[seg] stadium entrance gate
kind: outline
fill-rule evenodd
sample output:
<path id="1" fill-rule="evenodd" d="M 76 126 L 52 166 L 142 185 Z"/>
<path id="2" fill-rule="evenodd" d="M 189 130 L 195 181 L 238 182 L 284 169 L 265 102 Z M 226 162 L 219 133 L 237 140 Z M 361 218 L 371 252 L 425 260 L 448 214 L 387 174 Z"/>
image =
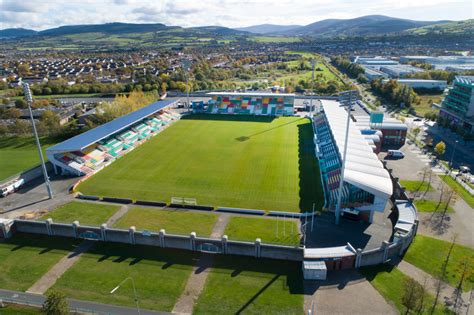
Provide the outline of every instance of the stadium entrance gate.
<path id="1" fill-rule="evenodd" d="M 219 246 L 216 245 L 211 243 L 205 243 L 198 245 L 197 249 L 202 252 L 205 253 L 217 254 L 222 252 Z"/>

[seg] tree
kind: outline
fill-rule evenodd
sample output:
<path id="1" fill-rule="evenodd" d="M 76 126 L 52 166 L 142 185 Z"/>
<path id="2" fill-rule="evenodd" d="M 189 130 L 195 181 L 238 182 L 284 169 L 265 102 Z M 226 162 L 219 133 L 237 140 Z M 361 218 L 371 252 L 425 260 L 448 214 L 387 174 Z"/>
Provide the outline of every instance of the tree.
<path id="1" fill-rule="evenodd" d="M 441 141 L 437 143 L 434 149 L 435 152 L 438 157 L 444 154 L 446 149 L 446 146 L 444 142 L 442 141 Z"/>
<path id="2" fill-rule="evenodd" d="M 423 303 L 425 292 L 425 288 L 419 283 L 415 280 L 411 278 L 406 278 L 404 285 L 404 292 L 402 298 L 402 303 L 406 309 L 406 313 L 404 314 L 409 314 L 411 310 L 416 310 L 423 308 L 422 302 Z"/>
<path id="3" fill-rule="evenodd" d="M 415 138 L 415 142 L 416 141 L 418 136 L 421 131 L 420 127 L 416 127 L 412 129 L 412 132 Z"/>
<path id="4" fill-rule="evenodd" d="M 46 299 L 43 305 L 43 312 L 47 314 L 48 315 L 64 315 L 69 314 L 69 308 L 64 294 L 56 291 L 50 291 L 47 295 Z"/>
<path id="5" fill-rule="evenodd" d="M 15 100 L 15 107 L 18 108 L 22 109 L 27 108 L 27 102 L 23 99 L 17 99 L 19 100 Z"/>
<path id="6" fill-rule="evenodd" d="M 51 110 L 47 110 L 45 111 L 44 111 L 41 117 L 39 126 L 38 127 L 40 133 L 45 134 L 56 134 L 60 128 L 60 119 L 58 115 L 52 111 Z"/>

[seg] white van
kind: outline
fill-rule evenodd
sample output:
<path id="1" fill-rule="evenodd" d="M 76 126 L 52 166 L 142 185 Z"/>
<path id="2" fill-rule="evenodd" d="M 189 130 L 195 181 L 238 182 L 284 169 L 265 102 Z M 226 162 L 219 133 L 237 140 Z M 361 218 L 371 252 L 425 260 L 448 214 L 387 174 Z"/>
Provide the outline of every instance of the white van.
<path id="1" fill-rule="evenodd" d="M 399 150 L 388 150 L 388 152 L 387 157 L 394 158 L 402 158 L 406 155 L 404 153 Z"/>

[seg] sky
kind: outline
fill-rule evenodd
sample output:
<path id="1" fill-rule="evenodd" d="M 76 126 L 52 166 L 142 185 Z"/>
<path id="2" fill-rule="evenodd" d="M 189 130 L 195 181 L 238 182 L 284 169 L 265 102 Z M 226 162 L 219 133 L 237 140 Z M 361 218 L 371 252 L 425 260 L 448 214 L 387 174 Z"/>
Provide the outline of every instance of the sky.
<path id="1" fill-rule="evenodd" d="M 417 20 L 461 20 L 474 18 L 474 0 L 252 0 L 89 0 L 0 0 L 0 29 L 20 27 L 41 30 L 63 25 L 94 24 L 113 22 L 146 23 L 160 23 L 185 27 L 211 25 L 231 27 L 240 27 L 268 23 L 286 25 L 304 25 L 328 18 L 353 18 L 361 16 L 377 14 Z"/>

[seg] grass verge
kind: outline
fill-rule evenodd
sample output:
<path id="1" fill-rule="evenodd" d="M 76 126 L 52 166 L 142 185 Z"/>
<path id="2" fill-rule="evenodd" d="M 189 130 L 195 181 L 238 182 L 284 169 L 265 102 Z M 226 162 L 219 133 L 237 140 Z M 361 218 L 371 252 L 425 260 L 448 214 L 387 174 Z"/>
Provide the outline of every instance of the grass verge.
<path id="1" fill-rule="evenodd" d="M 428 182 L 424 182 L 415 180 L 400 180 L 400 184 L 408 191 L 412 192 L 416 192 L 421 191 L 421 192 L 426 191 L 427 187 L 429 192 L 433 190 L 433 188 Z"/>
<path id="2" fill-rule="evenodd" d="M 421 235 L 417 235 L 404 257 L 406 261 L 430 274 L 435 277 L 440 276 L 442 266 L 452 243 Z M 446 277 L 445 281 L 454 287 L 458 286 L 464 267 L 464 261 L 471 265 L 468 269 L 468 273 L 463 282 L 463 291 L 471 290 L 474 286 L 474 250 L 464 246 L 456 244 L 453 249 L 447 267 Z"/>
<path id="3" fill-rule="evenodd" d="M 297 222 L 293 220 L 284 220 L 260 218 L 248 217 L 241 217 L 233 216 L 227 225 L 224 233 L 232 240 L 254 241 L 259 238 L 265 243 L 281 244 L 285 245 L 298 246 L 300 242 L 300 239 Z"/>
<path id="4" fill-rule="evenodd" d="M 48 236 L 25 234 L 17 234 L 10 239 L 4 242 L 0 242 L 0 288 L 21 291 L 25 291 L 44 275 L 47 271 L 69 252 L 73 250 L 75 245 L 77 244 L 77 240 L 64 238 L 56 238 L 52 239 Z"/>
<path id="5" fill-rule="evenodd" d="M 451 176 L 447 175 L 440 175 L 440 178 L 458 194 L 470 207 L 474 208 L 474 196 L 470 195 L 470 193 L 465 190 L 461 185 L 454 180 Z"/>
<path id="6" fill-rule="evenodd" d="M 378 266 L 365 267 L 361 268 L 360 271 L 382 296 L 389 302 L 394 304 L 401 314 L 406 314 L 406 309 L 402 303 L 402 299 L 404 292 L 405 282 L 409 277 L 395 267 L 390 265 L 376 265 Z M 429 311 L 434 302 L 434 296 L 428 293 L 425 297 L 425 310 L 422 314 L 430 314 Z M 438 304 L 435 310 L 434 314 L 446 314 L 442 305 Z"/>
<path id="7" fill-rule="evenodd" d="M 184 210 L 161 210 L 150 208 L 139 208 L 133 207 L 122 218 L 117 221 L 115 227 L 128 229 L 131 226 L 135 226 L 139 230 L 149 230 L 157 232 L 161 229 L 165 229 L 167 233 L 174 234 L 188 235 L 192 232 L 196 232 L 197 236 L 210 236 L 214 225 L 217 221 L 218 215 L 213 213 L 199 212 L 195 212 Z"/>
<path id="8" fill-rule="evenodd" d="M 83 225 L 99 225 L 106 222 L 121 206 L 110 205 L 97 203 L 73 201 L 63 205 L 44 215 L 39 219 L 45 219 L 52 218 L 54 222 L 67 223 L 71 223 L 77 220 Z"/>
<path id="9" fill-rule="evenodd" d="M 83 254 L 77 263 L 66 272 L 56 283 L 52 289 L 61 291 L 69 297 L 103 303 L 135 307 L 134 295 L 131 281 L 126 281 L 113 294 L 109 293 L 124 280 L 130 277 L 134 279 L 140 306 L 145 309 L 165 311 L 171 311 L 174 305 L 184 289 L 187 280 L 192 270 L 193 258 L 192 253 L 184 251 L 175 251 L 143 246 L 131 246 L 122 244 L 98 243 L 88 252 Z"/>
<path id="10" fill-rule="evenodd" d="M 239 257 L 223 256 L 216 256 L 213 267 L 208 276 L 205 287 L 196 304 L 193 313 L 200 314 L 303 314 L 303 281 L 300 263 Z"/>
<path id="11" fill-rule="evenodd" d="M 416 207 L 419 212 L 443 212 L 446 205 L 445 201 L 439 204 L 437 201 L 429 200 L 415 200 L 414 203 Z M 452 213 L 455 211 L 454 210 L 450 205 L 447 210 L 447 213 Z"/>

